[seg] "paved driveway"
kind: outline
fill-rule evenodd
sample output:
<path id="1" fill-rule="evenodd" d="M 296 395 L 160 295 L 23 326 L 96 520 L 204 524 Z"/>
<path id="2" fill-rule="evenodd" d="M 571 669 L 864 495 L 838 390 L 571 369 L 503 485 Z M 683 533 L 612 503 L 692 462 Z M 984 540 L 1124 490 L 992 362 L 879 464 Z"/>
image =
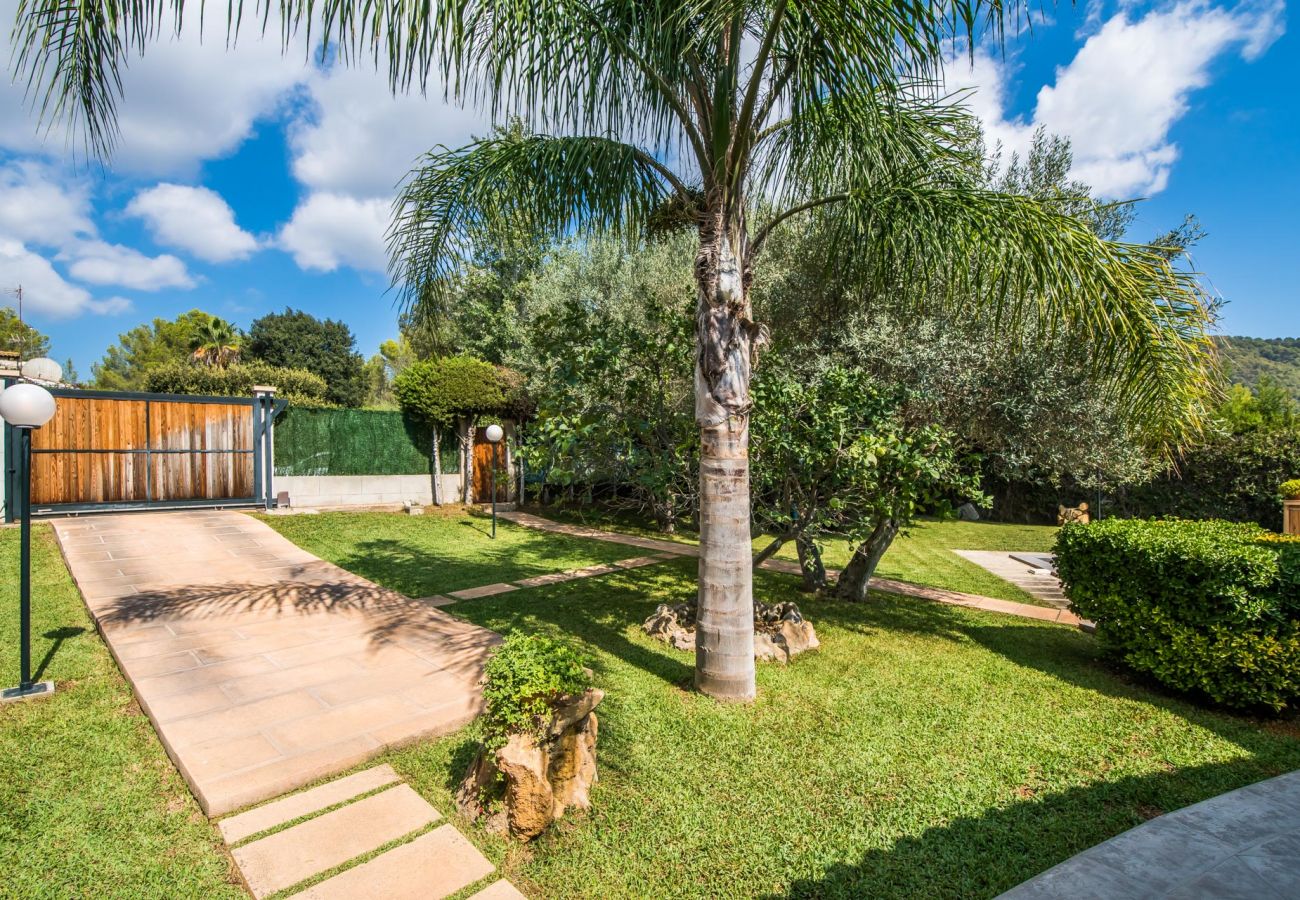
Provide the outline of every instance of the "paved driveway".
<path id="1" fill-rule="evenodd" d="M 345 571 L 302 550 L 256 519 L 228 510 L 98 515 L 53 522 L 68 565 L 109 647 L 169 753 L 208 816 L 216 816 L 283 793 L 356 764 L 393 745 L 452 731 L 471 720 L 481 708 L 480 677 L 485 656 L 500 637 Z"/>

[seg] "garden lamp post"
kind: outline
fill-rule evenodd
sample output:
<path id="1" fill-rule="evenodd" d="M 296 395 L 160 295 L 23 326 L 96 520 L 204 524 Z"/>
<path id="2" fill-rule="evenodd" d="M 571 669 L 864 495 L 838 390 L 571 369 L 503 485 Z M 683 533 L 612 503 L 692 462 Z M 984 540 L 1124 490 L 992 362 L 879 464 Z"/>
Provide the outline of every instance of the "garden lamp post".
<path id="1" fill-rule="evenodd" d="M 490 486 L 492 497 L 492 539 L 496 538 L 497 496 L 495 477 L 497 466 L 497 448 L 504 435 L 502 427 L 496 423 L 487 427 L 485 435 L 492 446 L 492 460 L 490 468 Z"/>
<path id="2" fill-rule="evenodd" d="M 2 702 L 52 693 L 54 686 L 52 681 L 32 684 L 30 633 L 31 627 L 30 588 L 31 439 L 33 430 L 46 424 L 54 415 L 56 406 L 54 398 L 46 389 L 36 384 L 19 383 L 6 388 L 0 395 L 0 418 L 18 430 L 20 447 L 18 456 L 19 476 L 17 481 L 19 509 L 21 518 L 20 531 L 20 682 L 17 687 L 6 689 L 0 694 Z"/>

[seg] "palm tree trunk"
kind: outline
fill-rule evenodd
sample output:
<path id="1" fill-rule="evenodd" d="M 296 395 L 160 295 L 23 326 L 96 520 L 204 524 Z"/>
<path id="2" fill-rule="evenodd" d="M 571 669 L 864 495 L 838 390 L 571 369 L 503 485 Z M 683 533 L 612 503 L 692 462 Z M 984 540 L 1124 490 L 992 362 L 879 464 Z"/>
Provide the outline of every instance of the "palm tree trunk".
<path id="1" fill-rule="evenodd" d="M 892 542 L 899 529 L 899 522 L 892 518 L 885 518 L 878 521 L 871 535 L 862 544 L 857 547 L 852 558 L 839 577 L 837 595 L 841 599 L 860 602 L 866 600 L 870 580 L 881 558 Z"/>
<path id="2" fill-rule="evenodd" d="M 749 388 L 753 351 L 765 338 L 765 331 L 750 320 L 746 275 L 738 261 L 746 258 L 743 231 L 727 229 L 721 212 L 708 216 L 700 228 L 701 243 L 696 262 L 697 300 L 695 387 L 697 424 L 701 427 L 700 482 L 700 545 L 695 685 L 702 692 L 722 700 L 747 701 L 755 696 L 754 649 L 748 443 Z"/>

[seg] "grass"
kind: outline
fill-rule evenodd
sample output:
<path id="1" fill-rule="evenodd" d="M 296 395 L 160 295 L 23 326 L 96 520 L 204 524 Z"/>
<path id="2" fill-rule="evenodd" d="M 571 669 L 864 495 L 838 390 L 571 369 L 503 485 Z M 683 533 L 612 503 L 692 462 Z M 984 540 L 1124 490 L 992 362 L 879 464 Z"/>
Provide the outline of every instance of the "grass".
<path id="1" fill-rule="evenodd" d="M 51 697 L 0 706 L 0 895 L 27 898 L 104 896 L 237 898 L 245 896 L 230 868 L 217 832 L 206 820 L 165 753 L 89 619 L 47 526 L 37 525 L 33 533 L 33 664 L 38 680 L 55 679 L 58 691 Z M 0 679 L 6 687 L 18 682 L 18 529 L 0 528 Z"/>
<path id="2" fill-rule="evenodd" d="M 1037 605 L 1042 603 L 1021 589 L 956 554 L 954 550 L 976 550 L 1045 552 L 1052 550 L 1056 527 L 951 520 L 923 519 L 896 539 L 884 556 L 877 570 L 879 576 L 918 584 Z M 599 511 L 576 511 L 553 507 L 534 509 L 538 515 L 561 521 L 579 523 L 624 533 L 695 544 L 697 536 L 687 529 L 672 535 L 664 535 L 635 517 Z M 844 540 L 829 540 L 823 545 L 823 558 L 829 568 L 841 568 L 848 563 L 853 547 Z M 797 559 L 793 545 L 787 545 L 777 554 L 780 558 Z M 770 542 L 770 537 L 760 536 L 753 541 L 755 550 L 760 550 Z"/>
<path id="3" fill-rule="evenodd" d="M 634 548 L 542 532 L 499 520 L 496 539 L 490 537 L 490 519 L 460 511 L 430 510 L 418 518 L 389 512 L 329 512 L 312 515 L 258 517 L 295 543 L 318 556 L 411 597 L 422 597 L 624 559 L 637 554 Z"/>
<path id="4" fill-rule="evenodd" d="M 644 637 L 637 627 L 656 604 L 692 593 L 692 564 L 680 562 L 455 604 L 450 611 L 503 633 L 516 629 L 568 637 L 589 659 L 606 698 L 600 709 L 599 777 L 592 813 L 568 818 L 527 848 L 459 824 L 532 897 L 989 897 L 1149 817 L 1300 766 L 1300 740 L 1291 721 L 1259 722 L 1203 709 L 1132 681 L 1103 662 L 1091 638 L 1072 629 L 882 595 L 861 606 L 800 598 L 818 630 L 823 648 L 787 666 L 760 665 L 759 698 L 752 706 L 723 706 L 689 691 L 693 658 Z M 472 731 L 392 753 L 386 759 L 446 814 L 453 813 L 452 792 L 473 751 Z M 764 599 L 795 598 L 793 578 L 762 573 L 755 584 Z"/>

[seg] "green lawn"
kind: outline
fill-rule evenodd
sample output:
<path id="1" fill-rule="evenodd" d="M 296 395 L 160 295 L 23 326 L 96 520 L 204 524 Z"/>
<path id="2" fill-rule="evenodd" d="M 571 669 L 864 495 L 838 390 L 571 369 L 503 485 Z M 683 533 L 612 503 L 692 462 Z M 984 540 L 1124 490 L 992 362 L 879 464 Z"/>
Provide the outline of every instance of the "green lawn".
<path id="1" fill-rule="evenodd" d="M 590 659 L 606 698 L 600 709 L 600 778 L 593 813 L 566 821 L 526 849 L 461 825 L 526 893 L 539 897 L 990 897 L 1088 847 L 1157 814 L 1300 766 L 1300 741 L 1294 721 L 1258 722 L 1202 709 L 1133 682 L 1101 661 L 1093 639 L 1073 629 L 883 595 L 859 606 L 797 597 L 816 624 L 823 648 L 786 667 L 760 665 L 758 701 L 751 706 L 723 706 L 690 692 L 692 658 L 642 636 L 637 626 L 657 604 L 693 593 L 693 563 L 685 561 L 455 604 L 450 611 L 502 632 L 518 629 L 568 636 Z M 472 751 L 471 732 L 389 754 L 388 760 L 447 815 L 455 811 L 450 795 Z M 792 578 L 762 573 L 755 586 L 763 599 L 796 598 Z"/>
<path id="2" fill-rule="evenodd" d="M 415 517 L 388 512 L 329 512 L 312 515 L 258 517 L 299 546 L 337 565 L 412 597 L 422 597 L 613 561 L 639 555 L 635 548 L 541 532 L 499 520 L 496 539 L 490 537 L 490 518 L 460 512 L 429 510 L 426 515 Z"/>
<path id="3" fill-rule="evenodd" d="M 79 595 L 64 566 L 48 526 L 37 525 L 33 535 L 33 664 L 41 678 L 57 682 L 55 696 L 0 706 L 0 896 L 31 898 L 113 896 L 137 898 L 244 897 L 214 828 L 210 826 L 167 757 L 88 618 Z M 0 528 L 0 680 L 6 688 L 18 682 L 18 530 Z"/>
<path id="4" fill-rule="evenodd" d="M 1019 588 L 955 554 L 952 550 L 1051 551 L 1056 527 L 948 520 L 926 519 L 918 522 L 895 540 L 878 566 L 877 575 L 922 585 L 1041 605 L 1036 599 Z M 666 536 L 633 517 L 586 510 L 580 512 L 548 507 L 531 510 L 537 514 L 560 521 L 579 523 L 614 531 L 694 544 L 697 536 L 688 530 Z M 853 549 L 846 541 L 832 540 L 823 545 L 823 556 L 827 567 L 840 568 L 847 564 Z M 777 555 L 782 558 L 796 559 L 794 545 L 787 545 Z M 760 550 L 770 542 L 770 537 L 761 536 L 753 541 L 755 551 Z"/>

